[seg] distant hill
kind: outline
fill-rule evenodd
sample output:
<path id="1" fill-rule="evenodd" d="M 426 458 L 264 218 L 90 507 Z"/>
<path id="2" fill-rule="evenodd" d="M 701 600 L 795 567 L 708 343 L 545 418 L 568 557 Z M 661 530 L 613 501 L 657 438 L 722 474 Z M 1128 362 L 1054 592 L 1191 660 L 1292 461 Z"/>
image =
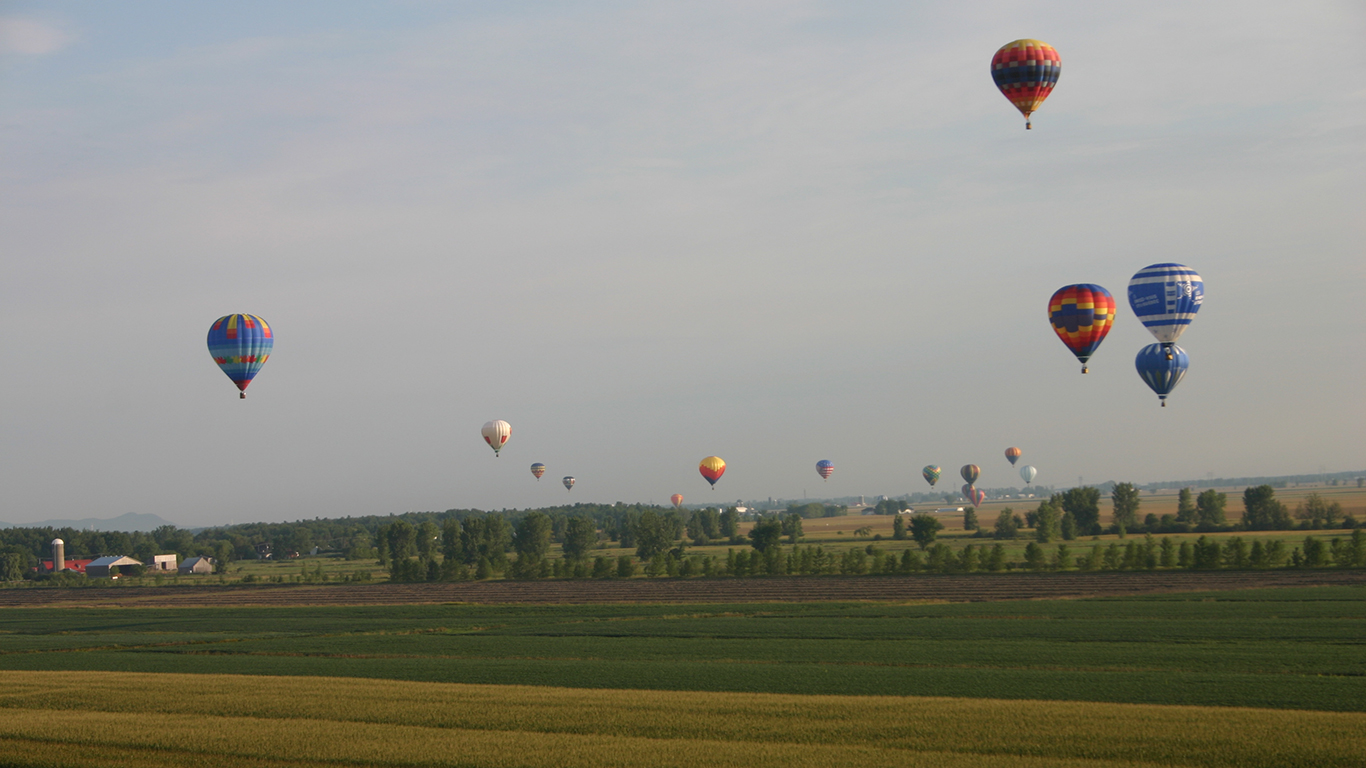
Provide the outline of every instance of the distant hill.
<path id="1" fill-rule="evenodd" d="M 80 530 L 115 531 L 129 532 L 136 531 L 150 532 L 161 526 L 174 524 L 155 514 L 128 513 L 111 519 L 88 518 L 80 519 L 52 519 L 29 523 L 15 524 L 0 522 L 0 528 L 72 528 Z"/>

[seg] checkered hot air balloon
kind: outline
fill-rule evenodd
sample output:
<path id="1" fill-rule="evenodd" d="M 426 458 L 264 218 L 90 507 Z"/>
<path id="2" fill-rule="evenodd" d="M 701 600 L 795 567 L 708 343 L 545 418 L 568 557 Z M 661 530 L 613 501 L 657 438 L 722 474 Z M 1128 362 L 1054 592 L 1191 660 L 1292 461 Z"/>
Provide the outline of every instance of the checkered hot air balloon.
<path id="1" fill-rule="evenodd" d="M 713 487 L 725 472 L 726 468 L 725 462 L 720 458 L 716 456 L 710 456 L 703 459 L 699 465 L 699 471 L 702 475 Z"/>
<path id="2" fill-rule="evenodd" d="M 817 462 L 816 466 L 816 470 L 821 477 L 826 481 L 830 477 L 834 470 L 834 465 L 832 461 L 828 460 L 822 460 Z"/>
<path id="3" fill-rule="evenodd" d="M 941 476 L 941 468 L 934 465 L 927 465 L 922 470 L 922 475 L 932 488 Z"/>
<path id="4" fill-rule="evenodd" d="M 1128 287 L 1129 303 L 1135 315 L 1163 346 L 1170 361 L 1174 343 L 1192 321 L 1202 305 L 1204 291 L 1202 278 L 1191 268 L 1176 263 L 1160 263 L 1146 267 L 1133 276 Z"/>
<path id="5" fill-rule="evenodd" d="M 1135 365 L 1140 376 L 1159 397 L 1162 407 L 1166 405 L 1165 401 L 1168 395 L 1182 380 L 1188 368 L 1188 355 L 1182 348 L 1176 345 L 1152 344 L 1141 349 L 1136 358 Z"/>
<path id="6" fill-rule="evenodd" d="M 1083 365 L 1082 374 L 1089 372 L 1086 364 L 1110 330 L 1114 322 L 1116 307 L 1111 293 L 1097 284 L 1074 284 L 1062 288 L 1053 294 L 1049 302 L 1049 320 L 1056 334 Z"/>
<path id="7" fill-rule="evenodd" d="M 1008 43 L 1000 48 L 993 57 L 991 65 L 992 77 L 999 90 L 1026 117 L 1026 129 L 1032 128 L 1030 116 L 1052 92 L 1060 75 L 1060 58 L 1058 52 L 1048 44 L 1034 39 L 1020 39 Z"/>
<path id="8" fill-rule="evenodd" d="M 207 345 L 213 359 L 238 388 L 240 399 L 245 399 L 245 391 L 270 356 L 273 346 L 273 332 L 269 325 L 259 316 L 247 314 L 233 314 L 221 317 L 212 324 L 207 337 Z"/>
<path id="9" fill-rule="evenodd" d="M 481 435 L 488 445 L 494 450 L 497 457 L 510 436 L 511 431 L 509 423 L 500 419 L 486 422 L 481 429 Z"/>
<path id="10" fill-rule="evenodd" d="M 540 462 L 531 464 L 530 470 L 534 477 L 538 480 L 546 473 L 546 466 Z"/>

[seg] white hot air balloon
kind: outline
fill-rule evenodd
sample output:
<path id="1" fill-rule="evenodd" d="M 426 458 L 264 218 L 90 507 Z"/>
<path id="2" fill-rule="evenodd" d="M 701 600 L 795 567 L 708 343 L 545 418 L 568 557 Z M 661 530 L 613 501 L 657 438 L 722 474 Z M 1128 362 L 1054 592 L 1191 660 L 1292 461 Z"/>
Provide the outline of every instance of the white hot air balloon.
<path id="1" fill-rule="evenodd" d="M 1031 465 L 1026 465 L 1020 469 L 1019 473 L 1022 478 L 1027 484 L 1031 484 L 1033 480 L 1037 475 L 1037 469 Z"/>
<path id="2" fill-rule="evenodd" d="M 506 421 L 500 420 L 492 420 L 483 425 L 481 433 L 486 442 L 495 452 L 496 457 L 505 445 L 511 433 L 510 425 Z"/>

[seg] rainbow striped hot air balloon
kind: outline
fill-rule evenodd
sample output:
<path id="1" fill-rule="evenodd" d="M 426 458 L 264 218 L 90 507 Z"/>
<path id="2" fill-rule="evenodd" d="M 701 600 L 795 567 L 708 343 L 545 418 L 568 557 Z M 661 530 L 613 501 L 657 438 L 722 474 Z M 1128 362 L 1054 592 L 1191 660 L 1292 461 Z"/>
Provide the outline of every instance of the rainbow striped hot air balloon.
<path id="1" fill-rule="evenodd" d="M 238 388 L 240 399 L 245 399 L 245 390 L 269 358 L 273 347 L 273 332 L 269 325 L 259 316 L 247 314 L 232 314 L 221 317 L 212 324 L 207 337 L 207 345 L 213 359 Z"/>
<path id="2" fill-rule="evenodd" d="M 1026 118 L 1026 129 L 1032 129 L 1030 117 L 1051 93 L 1060 75 L 1060 56 L 1052 46 L 1036 39 L 1021 39 L 1010 42 L 998 49 L 992 59 L 991 68 L 993 80 L 1000 91 Z"/>
<path id="3" fill-rule="evenodd" d="M 486 442 L 495 452 L 496 458 L 510 436 L 511 431 L 509 423 L 500 419 L 486 422 L 481 429 L 481 435 Z"/>
<path id="4" fill-rule="evenodd" d="M 834 470 L 834 465 L 832 461 L 828 460 L 822 460 L 817 462 L 816 466 L 816 470 L 821 477 L 826 481 L 830 477 Z"/>
<path id="5" fill-rule="evenodd" d="M 530 471 L 538 481 L 546 473 L 546 465 L 540 462 L 531 464 Z"/>
<path id="6" fill-rule="evenodd" d="M 1092 284 L 1074 284 L 1062 288 L 1053 294 L 1049 302 L 1049 320 L 1056 334 L 1083 365 L 1082 374 L 1089 372 L 1086 364 L 1112 327 L 1115 318 L 1116 306 L 1112 295 L 1101 286 Z"/>
<path id="7" fill-rule="evenodd" d="M 932 488 L 934 487 L 941 475 L 941 468 L 934 465 L 927 465 L 922 470 L 922 475 Z"/>
<path id="8" fill-rule="evenodd" d="M 970 484 L 965 484 L 961 490 L 964 497 L 972 504 L 974 508 L 980 507 L 984 500 L 984 492 Z"/>
<path id="9" fill-rule="evenodd" d="M 726 468 L 726 464 L 720 457 L 714 456 L 710 456 L 703 459 L 699 465 L 699 471 L 706 480 L 714 487 L 715 483 L 720 479 L 725 472 Z"/>
<path id="10" fill-rule="evenodd" d="M 963 466 L 960 470 L 960 474 L 968 484 L 973 484 L 980 477 L 980 467 L 973 464 L 969 464 Z"/>

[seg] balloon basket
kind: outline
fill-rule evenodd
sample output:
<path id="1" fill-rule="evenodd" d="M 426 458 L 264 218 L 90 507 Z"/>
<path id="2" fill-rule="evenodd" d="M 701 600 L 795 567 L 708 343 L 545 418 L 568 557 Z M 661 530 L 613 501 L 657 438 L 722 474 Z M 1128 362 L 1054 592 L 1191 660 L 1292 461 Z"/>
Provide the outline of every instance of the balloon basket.
<path id="1" fill-rule="evenodd" d="M 245 393 L 243 392 L 239 392 L 239 399 L 245 399 Z"/>

